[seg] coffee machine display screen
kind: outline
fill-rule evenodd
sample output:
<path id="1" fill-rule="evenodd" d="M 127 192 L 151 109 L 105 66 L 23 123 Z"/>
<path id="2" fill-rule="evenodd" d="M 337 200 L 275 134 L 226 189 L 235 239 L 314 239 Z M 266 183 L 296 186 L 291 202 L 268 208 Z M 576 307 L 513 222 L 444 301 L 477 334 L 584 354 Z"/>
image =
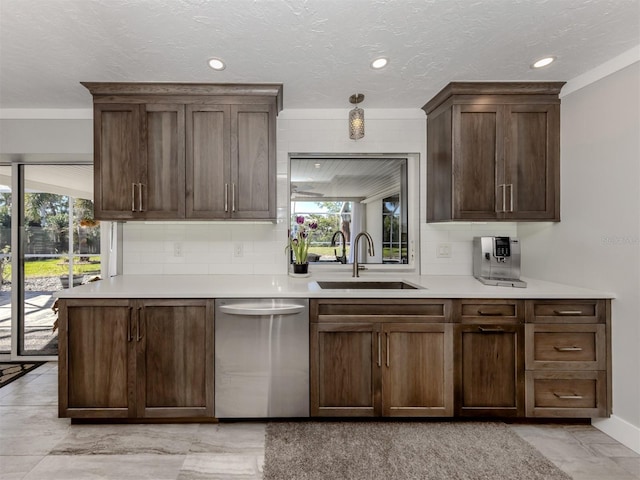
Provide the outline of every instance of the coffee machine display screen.
<path id="1" fill-rule="evenodd" d="M 497 257 L 510 257 L 510 237 L 494 237 L 494 255 Z"/>

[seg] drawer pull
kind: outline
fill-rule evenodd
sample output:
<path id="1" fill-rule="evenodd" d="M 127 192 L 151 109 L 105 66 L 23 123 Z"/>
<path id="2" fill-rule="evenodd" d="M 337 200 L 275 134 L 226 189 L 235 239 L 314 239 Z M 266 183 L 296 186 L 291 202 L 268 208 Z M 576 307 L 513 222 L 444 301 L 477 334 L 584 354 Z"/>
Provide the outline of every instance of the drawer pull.
<path id="1" fill-rule="evenodd" d="M 558 351 L 559 352 L 576 352 L 581 351 L 584 349 L 582 347 L 572 346 L 561 347 L 559 346 L 554 346 L 554 349 Z"/>
<path id="2" fill-rule="evenodd" d="M 582 311 L 578 310 L 554 310 L 554 314 L 561 316 L 569 316 L 582 315 Z"/>
<path id="3" fill-rule="evenodd" d="M 559 399 L 574 400 L 578 400 L 583 399 L 583 396 L 582 395 L 574 394 L 570 395 L 560 394 L 554 392 L 554 395 Z"/>
<path id="4" fill-rule="evenodd" d="M 483 333 L 504 333 L 505 331 L 504 329 L 499 327 L 497 328 L 492 328 L 478 327 L 478 330 Z"/>
<path id="5" fill-rule="evenodd" d="M 504 313 L 500 312 L 487 312 L 480 310 L 478 310 L 478 314 L 481 316 L 504 316 Z"/>

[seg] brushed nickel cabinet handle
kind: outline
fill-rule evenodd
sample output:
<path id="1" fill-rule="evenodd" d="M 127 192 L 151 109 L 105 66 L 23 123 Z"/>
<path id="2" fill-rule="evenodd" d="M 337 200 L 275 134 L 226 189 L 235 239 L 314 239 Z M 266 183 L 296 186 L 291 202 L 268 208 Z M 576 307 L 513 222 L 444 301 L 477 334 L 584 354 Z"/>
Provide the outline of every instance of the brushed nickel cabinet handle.
<path id="1" fill-rule="evenodd" d="M 136 184 L 134 183 L 132 183 L 132 193 L 131 197 L 132 201 L 131 207 L 131 211 L 133 212 L 137 211 L 135 209 L 135 194 Z"/>
<path id="2" fill-rule="evenodd" d="M 501 184 L 497 187 L 500 189 L 502 189 L 502 208 L 501 210 L 497 210 L 498 213 L 502 213 L 506 211 L 505 208 L 506 208 L 505 203 L 506 205 L 506 184 Z"/>
<path id="3" fill-rule="evenodd" d="M 573 352 L 582 351 L 583 349 L 582 347 L 572 346 L 568 346 L 562 347 L 558 346 L 554 346 L 554 349 L 560 352 Z"/>
<path id="4" fill-rule="evenodd" d="M 514 203 L 513 197 L 514 199 L 513 190 L 513 184 L 510 184 L 510 212 L 513 212 L 514 210 L 513 201 Z"/>
<path id="5" fill-rule="evenodd" d="M 578 310 L 554 310 L 554 314 L 562 316 L 563 315 L 569 316 L 570 315 L 581 315 L 582 313 L 582 311 Z"/>
<path id="6" fill-rule="evenodd" d="M 234 183 L 232 183 L 232 212 L 235 212 L 236 210 L 235 200 L 236 194 L 236 184 Z"/>
<path id="7" fill-rule="evenodd" d="M 584 399 L 582 395 L 575 394 L 569 395 L 563 394 L 559 394 L 554 392 L 553 394 L 559 399 L 574 400 Z"/>
<path id="8" fill-rule="evenodd" d="M 389 367 L 390 367 L 390 344 L 389 333 L 387 332 L 385 333 L 386 337 L 386 366 Z"/>
<path id="9" fill-rule="evenodd" d="M 129 314 L 127 324 L 127 342 L 131 342 L 133 338 L 132 332 L 131 332 L 133 324 L 132 319 L 132 307 L 129 307 Z"/>
<path id="10" fill-rule="evenodd" d="M 378 355 L 377 366 L 380 367 L 381 367 L 381 336 L 380 332 L 377 333 L 378 345 Z"/>
<path id="11" fill-rule="evenodd" d="M 142 183 L 138 183 L 139 203 L 139 210 L 140 212 L 144 211 L 143 198 L 143 185 Z"/>
<path id="12" fill-rule="evenodd" d="M 497 328 L 492 328 L 478 327 L 478 330 L 482 333 L 504 333 L 505 331 L 504 329 L 499 327 Z"/>
<path id="13" fill-rule="evenodd" d="M 138 342 L 142 339 L 141 328 L 141 318 L 143 310 L 142 307 L 138 307 L 137 324 L 136 341 Z"/>
<path id="14" fill-rule="evenodd" d="M 500 312 L 487 312 L 480 310 L 478 310 L 478 314 L 481 316 L 504 316 L 504 313 Z"/>
<path id="15" fill-rule="evenodd" d="M 224 211 L 227 212 L 228 212 L 228 183 L 225 183 L 224 202 Z"/>

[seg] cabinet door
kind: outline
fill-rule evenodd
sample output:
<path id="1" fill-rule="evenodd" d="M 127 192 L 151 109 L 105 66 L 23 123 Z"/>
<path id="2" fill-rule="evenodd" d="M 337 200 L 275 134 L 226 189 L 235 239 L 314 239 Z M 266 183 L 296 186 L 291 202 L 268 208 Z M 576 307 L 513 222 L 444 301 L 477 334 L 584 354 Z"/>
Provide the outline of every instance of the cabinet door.
<path id="1" fill-rule="evenodd" d="M 363 324 L 351 324 L 313 323 L 311 327 L 310 350 L 311 416 L 380 416 L 380 367 L 382 360 L 380 326 L 371 323 Z"/>
<path id="2" fill-rule="evenodd" d="M 213 387 L 214 383 L 213 344 L 213 300 L 144 300 L 136 307 L 137 379 L 137 416 L 142 417 L 213 417 Z"/>
<path id="3" fill-rule="evenodd" d="M 185 205 L 185 157 L 184 146 L 185 140 L 184 105 L 166 104 L 146 104 L 144 108 L 143 135 L 144 151 L 146 155 L 140 182 L 141 211 L 144 218 L 153 219 L 172 219 L 184 217 Z"/>
<path id="4" fill-rule="evenodd" d="M 453 105 L 453 112 L 453 193 L 453 220 L 495 219 L 498 215 L 498 205 L 502 205 L 503 190 L 497 187 L 503 183 L 502 174 L 503 151 L 502 147 L 503 125 L 500 106 L 495 105 Z"/>
<path id="5" fill-rule="evenodd" d="M 536 105 L 505 105 L 505 187 L 507 199 L 507 207 L 503 218 L 518 220 L 560 220 L 559 199 L 559 169 L 560 149 L 559 145 L 560 117 L 559 104 L 540 104 Z"/>
<path id="6" fill-rule="evenodd" d="M 186 218 L 199 218 L 220 219 L 229 218 L 233 207 L 230 165 L 230 107 L 226 105 L 189 105 L 187 107 L 186 122 Z"/>
<path id="7" fill-rule="evenodd" d="M 396 323 L 383 325 L 384 338 L 382 376 L 382 413 L 386 416 L 453 416 L 453 324 Z"/>
<path id="8" fill-rule="evenodd" d="M 248 105 L 235 105 L 231 107 L 231 164 L 232 190 L 231 194 L 232 214 L 233 218 L 250 219 L 276 219 L 276 190 L 275 112 L 275 105 Z"/>
<path id="9" fill-rule="evenodd" d="M 95 218 L 102 220 L 119 220 L 135 218 L 139 197 L 138 185 L 141 181 L 141 134 L 140 105 L 134 104 L 94 104 L 94 180 Z"/>
<path id="10" fill-rule="evenodd" d="M 60 302 L 59 319 L 59 416 L 75 418 L 123 418 L 134 416 L 133 386 L 135 381 L 133 342 L 133 328 L 129 303 L 125 300 L 65 300 Z"/>
<path id="11" fill-rule="evenodd" d="M 524 348 L 523 325 L 485 324 L 483 325 L 457 325 L 456 356 L 458 361 L 456 375 L 456 414 L 464 416 L 524 416 Z"/>

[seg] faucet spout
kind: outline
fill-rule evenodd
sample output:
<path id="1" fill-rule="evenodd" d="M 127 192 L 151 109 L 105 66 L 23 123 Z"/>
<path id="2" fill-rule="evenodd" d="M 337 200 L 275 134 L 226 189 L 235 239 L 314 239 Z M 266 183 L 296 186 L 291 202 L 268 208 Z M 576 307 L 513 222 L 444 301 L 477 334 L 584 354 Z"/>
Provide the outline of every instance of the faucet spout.
<path id="1" fill-rule="evenodd" d="M 368 232 L 360 232 L 355 238 L 353 246 L 354 251 L 353 254 L 354 261 L 353 262 L 353 277 L 359 277 L 359 269 L 360 267 L 358 259 L 359 249 L 359 241 L 362 236 L 366 237 L 367 243 L 367 248 L 369 256 L 374 256 L 374 246 L 372 238 Z"/>
<path id="2" fill-rule="evenodd" d="M 340 229 L 334 233 L 332 237 L 330 246 L 335 248 L 336 244 L 336 239 L 339 235 L 341 237 L 342 255 L 338 256 L 336 251 L 334 248 L 334 252 L 337 261 L 343 264 L 347 264 L 346 253 L 346 238 L 344 234 Z"/>

